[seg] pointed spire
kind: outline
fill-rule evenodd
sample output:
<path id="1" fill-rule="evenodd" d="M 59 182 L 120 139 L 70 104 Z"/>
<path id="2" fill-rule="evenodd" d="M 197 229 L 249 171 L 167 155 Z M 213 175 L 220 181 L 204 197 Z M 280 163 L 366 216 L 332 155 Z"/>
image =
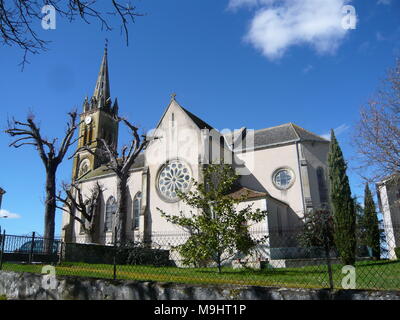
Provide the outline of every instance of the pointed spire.
<path id="1" fill-rule="evenodd" d="M 107 101 L 110 97 L 110 86 L 109 82 L 108 63 L 108 40 L 106 39 L 105 49 L 104 50 L 104 54 L 99 73 L 97 80 L 96 85 L 93 96 L 97 101 L 99 103 L 98 107 L 103 107 L 106 103 Z"/>
<path id="2" fill-rule="evenodd" d="M 112 113 L 116 116 L 118 116 L 119 107 L 118 106 L 118 99 L 116 98 L 112 109 Z"/>
<path id="3" fill-rule="evenodd" d="M 83 111 L 86 112 L 90 110 L 90 108 L 89 99 L 87 95 L 86 95 L 83 105 Z"/>

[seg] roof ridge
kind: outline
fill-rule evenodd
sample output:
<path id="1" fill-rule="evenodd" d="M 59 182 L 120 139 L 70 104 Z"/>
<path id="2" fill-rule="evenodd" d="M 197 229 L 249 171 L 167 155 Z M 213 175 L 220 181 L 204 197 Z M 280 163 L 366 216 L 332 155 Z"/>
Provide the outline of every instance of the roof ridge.
<path id="1" fill-rule="evenodd" d="M 260 129 L 254 130 L 254 132 L 259 132 L 272 129 L 284 126 L 287 126 L 291 124 L 291 122 L 287 123 L 286 123 L 279 125 L 271 127 L 264 128 Z"/>
<path id="2" fill-rule="evenodd" d="M 313 136 L 318 137 L 318 138 L 323 140 L 326 141 L 330 141 L 326 139 L 321 136 L 314 133 L 294 123 L 291 123 L 291 124 L 293 127 L 297 135 L 299 135 L 296 129 L 297 128 L 301 129 L 302 130 L 303 130 L 309 134 L 311 134 Z"/>
<path id="3" fill-rule="evenodd" d="M 298 139 L 301 140 L 300 134 L 298 133 L 296 129 L 296 125 L 293 123 L 291 122 L 289 123 L 292 128 L 294 131 Z"/>
<path id="4" fill-rule="evenodd" d="M 204 129 L 204 128 L 200 128 L 200 125 L 203 124 L 205 125 L 205 128 L 209 129 L 214 129 L 214 127 L 210 125 L 205 121 L 190 111 L 185 108 L 175 100 L 179 107 L 181 107 L 183 111 L 185 111 L 189 116 L 195 123 L 197 125 L 198 125 L 200 129 Z"/>

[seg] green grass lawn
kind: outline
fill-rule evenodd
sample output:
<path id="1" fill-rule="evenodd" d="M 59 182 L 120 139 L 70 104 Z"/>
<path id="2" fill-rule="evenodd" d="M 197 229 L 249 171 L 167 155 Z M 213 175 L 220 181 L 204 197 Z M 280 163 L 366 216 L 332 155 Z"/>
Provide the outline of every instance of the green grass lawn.
<path id="1" fill-rule="evenodd" d="M 261 270 L 223 268 L 222 273 L 218 273 L 216 268 L 188 268 L 144 266 L 134 265 L 130 266 L 117 265 L 117 279 L 124 279 L 169 282 L 200 284 L 233 284 L 267 286 L 299 287 L 308 288 L 320 288 L 329 287 L 329 280 L 326 266 L 311 266 L 299 268 L 283 268 L 276 269 L 268 268 Z M 400 289 L 400 261 L 364 261 L 356 263 L 356 283 L 357 289 Z M 64 263 L 56 267 L 57 275 L 82 276 L 100 278 L 113 278 L 113 265 L 74 263 Z M 42 265 L 24 265 L 5 263 L 2 270 L 25 272 L 41 273 Z M 341 281 L 344 276 L 341 265 L 332 265 L 335 288 L 341 288 Z"/>

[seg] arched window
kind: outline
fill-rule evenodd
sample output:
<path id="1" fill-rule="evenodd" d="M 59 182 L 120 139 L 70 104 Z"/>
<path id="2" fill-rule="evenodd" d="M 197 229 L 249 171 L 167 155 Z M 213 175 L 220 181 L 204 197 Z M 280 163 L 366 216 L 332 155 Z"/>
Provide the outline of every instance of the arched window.
<path id="1" fill-rule="evenodd" d="M 220 164 L 224 164 L 226 159 L 225 158 L 225 139 L 222 135 L 220 138 L 220 157 L 219 162 Z"/>
<path id="2" fill-rule="evenodd" d="M 208 151 L 209 155 L 208 153 L 209 159 L 209 164 L 212 164 L 213 162 L 213 146 L 212 142 L 213 142 L 211 134 L 209 135 L 208 148 L 209 150 Z"/>
<path id="3" fill-rule="evenodd" d="M 320 203 L 323 204 L 324 204 L 328 202 L 328 194 L 325 179 L 324 171 L 322 167 L 318 167 L 316 173 L 317 171 L 318 189 L 319 187 Z"/>
<path id="4" fill-rule="evenodd" d="M 81 219 L 82 223 L 80 225 L 80 234 L 84 234 L 85 233 L 84 226 L 85 225 L 86 227 L 86 220 L 84 215 L 81 215 Z"/>
<path id="5" fill-rule="evenodd" d="M 78 175 L 80 177 L 87 173 L 90 169 L 90 163 L 89 159 L 85 158 L 87 159 L 82 160 L 80 164 Z"/>
<path id="6" fill-rule="evenodd" d="M 93 136 L 93 127 L 91 126 L 90 125 L 89 132 L 88 144 L 92 144 L 93 140 L 92 142 Z"/>
<path id="7" fill-rule="evenodd" d="M 83 138 L 84 139 L 83 141 L 83 145 L 86 146 L 87 144 L 88 132 L 86 127 L 85 126 Z"/>
<path id="8" fill-rule="evenodd" d="M 135 197 L 133 203 L 133 229 L 135 229 L 139 228 L 140 215 L 141 211 L 141 207 L 142 193 L 140 192 L 138 192 Z"/>
<path id="9" fill-rule="evenodd" d="M 107 201 L 106 203 L 105 222 L 105 231 L 112 231 L 113 219 L 114 216 L 116 212 L 117 206 L 117 204 L 115 198 L 112 196 L 110 196 Z"/>

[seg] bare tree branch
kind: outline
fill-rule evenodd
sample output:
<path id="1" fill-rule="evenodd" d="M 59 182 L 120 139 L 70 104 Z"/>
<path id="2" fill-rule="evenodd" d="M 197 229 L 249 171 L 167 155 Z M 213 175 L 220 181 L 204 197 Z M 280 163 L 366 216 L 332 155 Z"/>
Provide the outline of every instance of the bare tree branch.
<path id="1" fill-rule="evenodd" d="M 56 199 L 56 172 L 60 163 L 62 162 L 68 150 L 72 143 L 72 139 L 76 130 L 79 125 L 76 112 L 70 112 L 66 132 L 61 144 L 60 148 L 56 148 L 57 138 L 50 140 L 45 138 L 42 134 L 40 128 L 36 123 L 33 115 L 29 115 L 26 122 L 22 122 L 14 120 L 8 120 L 8 128 L 5 132 L 11 137 L 16 139 L 10 143 L 10 147 L 19 148 L 22 146 L 31 145 L 35 147 L 44 165 L 46 172 L 46 184 L 45 188 L 46 192 L 45 210 L 44 217 L 45 222 L 44 231 L 44 237 L 50 241 L 54 238 Z M 50 242 L 45 244 L 47 249 L 51 250 L 51 244 Z"/>
<path id="2" fill-rule="evenodd" d="M 117 16 L 120 21 L 121 31 L 123 28 L 127 46 L 129 43 L 129 34 L 128 27 L 129 21 L 135 22 L 136 17 L 144 15 L 138 13 L 135 6 L 118 0 L 112 0 L 108 2 L 111 9 L 110 13 L 102 7 L 104 1 L 93 0 L 7 0 L 0 0 L 0 43 L 10 46 L 18 46 L 23 52 L 23 58 L 21 63 L 22 69 L 27 62 L 27 54 L 36 54 L 47 50 L 49 42 L 38 35 L 37 30 L 40 25 L 44 16 L 41 9 L 46 5 L 50 5 L 54 7 L 57 18 L 60 17 L 72 22 L 78 17 L 89 24 L 91 19 L 99 22 L 102 30 L 108 31 L 112 30 L 109 19 L 110 16 Z"/>
<path id="3" fill-rule="evenodd" d="M 61 191 L 56 197 L 57 203 L 57 207 L 71 216 L 82 226 L 82 229 L 89 238 L 89 242 L 93 242 L 96 229 L 96 219 L 98 212 L 98 207 L 101 194 L 104 190 L 103 186 L 98 181 L 90 191 L 88 197 L 85 198 L 80 187 L 76 182 L 69 185 L 63 182 L 62 187 L 64 195 L 62 197 Z"/>
<path id="4" fill-rule="evenodd" d="M 354 144 L 357 149 L 357 159 L 360 164 L 358 168 L 361 176 L 369 182 L 376 182 L 394 174 L 400 174 L 400 59 L 398 59 L 394 68 L 388 71 L 386 79 L 383 82 L 381 87 L 372 99 L 360 110 L 360 119 L 357 124 L 354 139 Z"/>

